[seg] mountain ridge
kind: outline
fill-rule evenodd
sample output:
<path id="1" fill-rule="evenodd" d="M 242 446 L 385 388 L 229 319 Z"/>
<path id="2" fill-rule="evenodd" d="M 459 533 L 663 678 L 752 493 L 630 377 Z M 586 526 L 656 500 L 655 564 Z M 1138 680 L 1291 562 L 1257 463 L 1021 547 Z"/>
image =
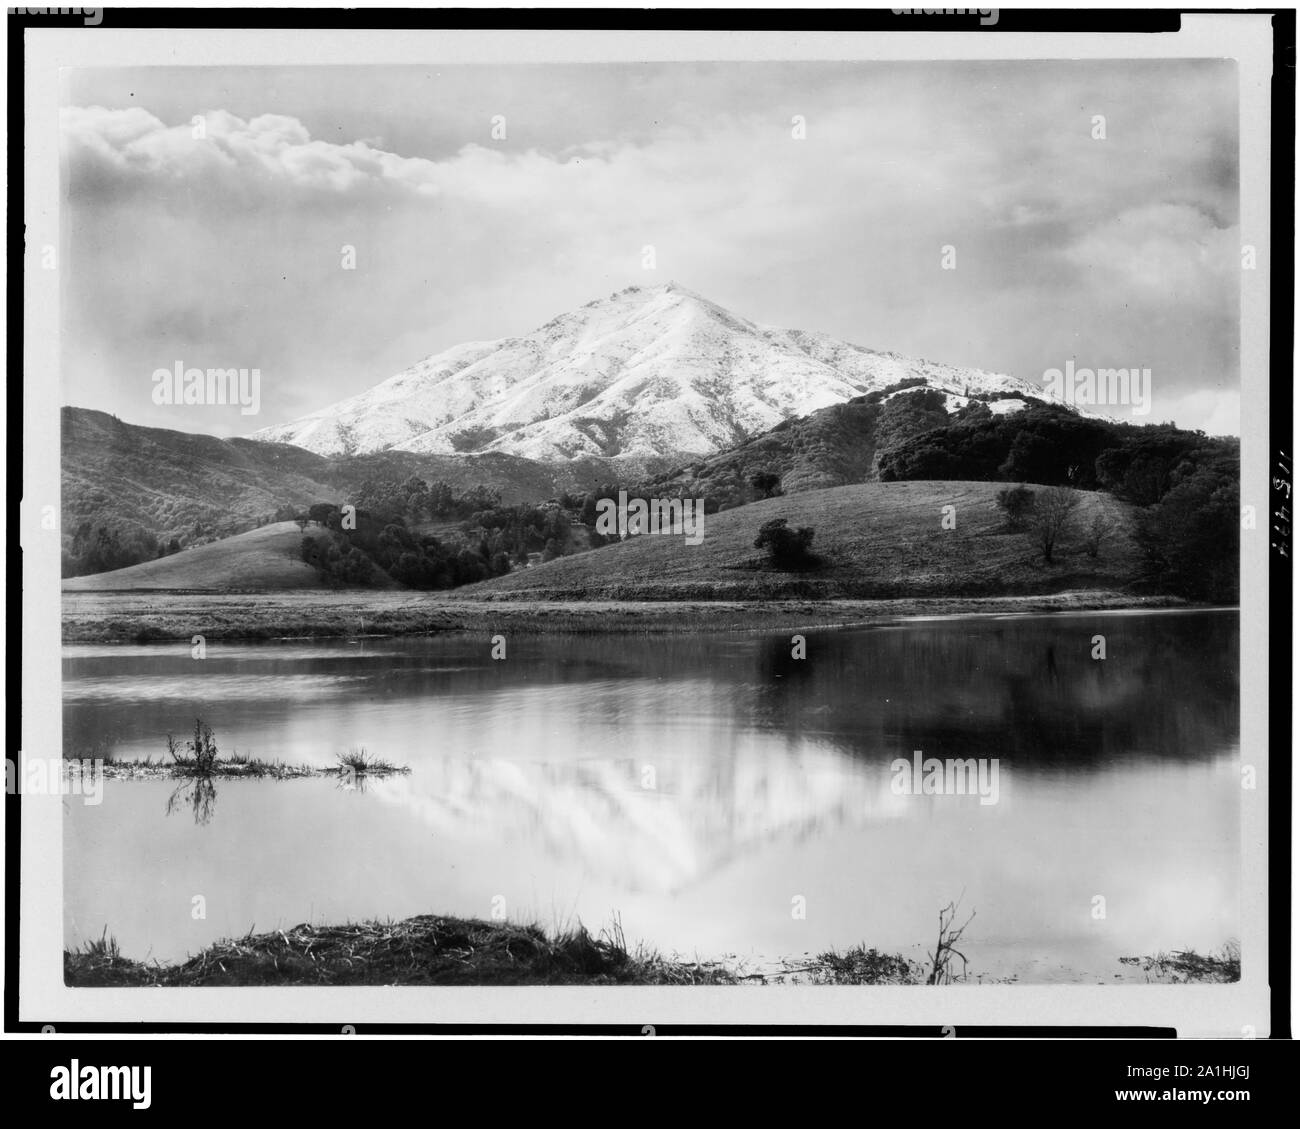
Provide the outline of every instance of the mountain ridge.
<path id="1" fill-rule="evenodd" d="M 459 490 L 486 484 L 500 489 L 506 503 L 540 500 L 615 473 L 608 460 L 582 460 L 557 467 L 502 453 L 467 456 L 420 455 L 394 450 L 354 458 L 322 456 L 299 447 L 130 424 L 99 410 L 64 406 L 61 413 L 61 486 L 65 550 L 81 523 L 150 535 L 164 541 L 176 536 L 185 544 L 201 537 L 223 537 L 246 531 L 284 506 L 303 508 L 313 503 L 342 501 L 366 479 L 404 479 L 410 475 L 445 481 Z"/>

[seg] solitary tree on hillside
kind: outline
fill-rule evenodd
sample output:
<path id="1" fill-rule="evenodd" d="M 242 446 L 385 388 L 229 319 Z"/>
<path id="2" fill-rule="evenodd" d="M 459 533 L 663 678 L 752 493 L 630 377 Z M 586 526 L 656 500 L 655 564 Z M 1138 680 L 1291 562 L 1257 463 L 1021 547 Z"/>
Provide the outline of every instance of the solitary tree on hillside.
<path id="1" fill-rule="evenodd" d="M 816 559 L 809 551 L 815 532 L 811 527 L 788 528 L 788 519 L 783 517 L 772 519 L 762 524 L 754 544 L 754 548 L 766 548 L 772 565 L 782 569 L 795 569 L 809 566 L 816 563 Z"/>
<path id="2" fill-rule="evenodd" d="M 749 476 L 749 483 L 761 500 L 781 495 L 781 475 L 771 471 L 759 471 Z"/>
<path id="3" fill-rule="evenodd" d="M 1086 526 L 1084 542 L 1085 549 L 1089 557 L 1096 558 L 1099 554 L 1099 550 L 1102 543 L 1114 530 L 1114 523 L 1102 512 L 1098 511 L 1093 514 Z"/>
<path id="4" fill-rule="evenodd" d="M 1021 483 L 1016 487 L 1000 490 L 996 497 L 997 506 L 1005 513 L 1008 526 L 1016 530 L 1022 530 L 1027 527 L 1034 505 L 1035 494 Z"/>
<path id="5" fill-rule="evenodd" d="M 1079 494 L 1069 488 L 1057 486 L 1044 490 L 1036 497 L 1032 513 L 1032 521 L 1042 549 L 1045 563 L 1053 564 L 1053 550 L 1069 525 L 1074 511 L 1079 503 Z"/>

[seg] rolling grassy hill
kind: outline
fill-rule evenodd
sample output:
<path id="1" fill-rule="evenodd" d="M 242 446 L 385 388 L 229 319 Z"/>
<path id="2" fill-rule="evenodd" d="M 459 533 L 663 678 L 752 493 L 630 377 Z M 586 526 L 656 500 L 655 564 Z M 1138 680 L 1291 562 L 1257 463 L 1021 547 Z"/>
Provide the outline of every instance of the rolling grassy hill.
<path id="1" fill-rule="evenodd" d="M 1032 532 L 1009 532 L 994 499 L 1005 483 L 921 481 L 851 485 L 770 499 L 706 517 L 703 543 L 690 547 L 681 535 L 646 535 L 456 590 L 453 599 L 727 599 L 763 597 L 878 598 L 1039 594 L 1077 589 L 1125 589 L 1135 581 L 1138 557 L 1132 538 L 1132 508 L 1108 495 L 1081 491 L 1072 527 L 1057 546 L 1055 563 L 1046 566 Z M 812 549 L 822 560 L 821 567 L 797 572 L 777 571 L 767 564 L 766 553 L 752 546 L 760 524 L 775 517 L 787 517 L 791 526 L 812 526 L 816 533 Z M 1080 530 L 1099 511 L 1116 525 L 1095 559 L 1085 553 Z M 956 530 L 941 529 L 942 506 L 956 506 Z"/>
<path id="2" fill-rule="evenodd" d="M 1009 532 L 994 497 L 1006 484 L 977 482 L 902 482 L 847 486 L 766 500 L 706 517 L 702 544 L 688 546 L 681 535 L 646 535 L 513 572 L 506 576 L 449 591 L 413 594 L 418 599 L 650 600 L 779 598 L 784 597 L 894 599 L 916 597 L 1034 595 L 1077 589 L 1124 590 L 1135 581 L 1138 560 L 1131 536 L 1132 508 L 1106 494 L 1081 491 L 1073 525 L 1057 548 L 1053 565 L 1044 564 L 1033 532 Z M 317 573 L 299 557 L 302 534 L 295 522 L 280 522 L 124 569 L 63 581 L 64 592 L 148 591 L 245 592 L 325 588 Z M 788 517 L 791 526 L 812 526 L 816 532 L 812 550 L 822 559 L 819 567 L 798 571 L 775 570 L 753 543 L 760 524 L 774 517 Z M 1094 513 L 1103 512 L 1116 526 L 1094 559 L 1085 553 L 1080 532 Z M 942 506 L 956 506 L 956 530 L 941 528 Z"/>
<path id="3" fill-rule="evenodd" d="M 323 588 L 318 572 L 301 558 L 303 532 L 293 520 L 271 524 L 221 540 L 199 545 L 166 557 L 111 571 L 63 580 L 62 589 L 67 592 L 163 590 L 225 592 L 236 591 L 270 591 Z M 317 526 L 308 526 L 308 535 L 322 536 L 324 532 Z"/>

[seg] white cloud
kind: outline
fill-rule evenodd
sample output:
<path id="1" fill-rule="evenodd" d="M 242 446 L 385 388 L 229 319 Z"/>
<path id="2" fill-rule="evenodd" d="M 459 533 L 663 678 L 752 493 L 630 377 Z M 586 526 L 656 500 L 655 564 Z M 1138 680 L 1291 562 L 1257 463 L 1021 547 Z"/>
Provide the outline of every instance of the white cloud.
<path id="1" fill-rule="evenodd" d="M 1067 250 L 1065 255 L 1079 267 L 1104 275 L 1117 289 L 1136 300 L 1158 297 L 1222 311 L 1240 277 L 1240 238 L 1237 226 L 1220 226 L 1204 210 L 1189 205 L 1164 202 L 1126 209 L 1082 234 Z"/>
<path id="2" fill-rule="evenodd" d="M 1150 421 L 1171 421 L 1180 427 L 1203 431 L 1212 436 L 1240 434 L 1241 395 L 1237 389 L 1195 390 L 1181 395 L 1156 397 Z"/>
<path id="3" fill-rule="evenodd" d="M 189 111 L 170 98 L 171 124 L 138 106 L 65 109 L 71 262 L 65 364 L 69 400 L 138 418 L 139 376 L 172 362 L 178 348 L 218 364 L 262 364 L 267 425 L 354 393 L 431 353 L 463 341 L 521 334 L 565 310 L 623 286 L 676 280 L 760 322 L 824 331 L 857 343 L 1035 378 L 1074 355 L 1086 363 L 1149 366 L 1170 394 L 1236 383 L 1236 230 L 1219 217 L 1236 215 L 1229 74 L 1191 69 L 1160 77 L 1106 73 L 1112 141 L 1094 143 L 1078 107 L 1090 73 L 1063 68 L 964 72 L 871 68 L 821 84 L 718 68 L 693 86 L 666 72 L 647 86 L 606 73 L 603 103 L 586 108 L 587 78 L 512 74 L 511 141 L 491 143 L 482 120 L 458 133 L 436 100 L 412 107 L 398 75 L 392 101 L 348 134 L 332 118 L 291 113 L 204 111 L 204 137 L 194 138 Z M 940 271 L 940 248 L 956 245 L 958 270 Z M 807 141 L 790 137 L 791 113 L 807 116 Z M 356 247 L 357 271 L 340 271 L 340 247 Z M 376 134 L 407 138 L 406 153 L 382 146 Z M 428 133 L 441 141 L 412 156 L 412 139 Z M 655 247 L 658 270 L 642 270 L 643 246 Z M 259 108 L 288 105 L 265 90 Z M 180 414 L 148 421 L 186 427 Z M 641 89 L 653 106 L 634 109 Z"/>

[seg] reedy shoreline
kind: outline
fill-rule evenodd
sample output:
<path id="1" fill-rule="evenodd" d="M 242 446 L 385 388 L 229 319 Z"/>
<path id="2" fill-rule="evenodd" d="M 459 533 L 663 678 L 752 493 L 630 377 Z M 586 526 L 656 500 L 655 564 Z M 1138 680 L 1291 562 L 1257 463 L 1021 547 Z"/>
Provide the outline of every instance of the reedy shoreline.
<path id="1" fill-rule="evenodd" d="M 298 924 L 292 928 L 218 941 L 182 963 L 145 962 L 123 956 L 107 931 L 100 939 L 64 952 L 64 982 L 71 987 L 336 986 L 435 986 L 613 985 L 724 986 L 783 984 L 924 986 L 933 978 L 921 962 L 860 945 L 749 972 L 739 962 L 686 960 L 627 942 L 618 921 L 594 936 L 581 924 L 549 933 L 536 925 L 425 915 L 398 921 L 329 925 Z M 1122 964 L 1135 965 L 1150 983 L 1231 983 L 1240 978 L 1240 952 L 1232 943 L 1209 955 L 1179 951 L 1121 959 Z M 972 971 L 965 978 L 941 981 L 975 986 L 980 982 Z"/>

